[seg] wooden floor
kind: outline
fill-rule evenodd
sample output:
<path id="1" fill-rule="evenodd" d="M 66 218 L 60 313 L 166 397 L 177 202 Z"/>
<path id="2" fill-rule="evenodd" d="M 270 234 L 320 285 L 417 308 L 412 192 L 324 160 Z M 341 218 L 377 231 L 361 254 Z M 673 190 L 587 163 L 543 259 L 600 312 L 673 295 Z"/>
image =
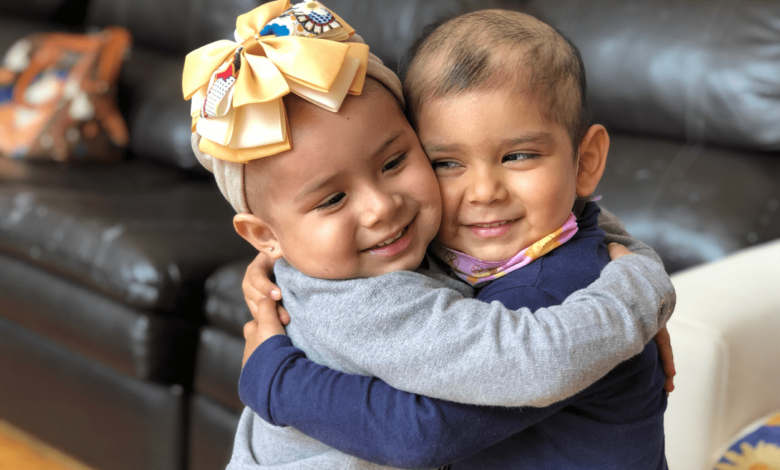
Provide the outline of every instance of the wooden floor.
<path id="1" fill-rule="evenodd" d="M 0 470 L 93 470 L 16 428 L 4 421 L 0 420 Z"/>

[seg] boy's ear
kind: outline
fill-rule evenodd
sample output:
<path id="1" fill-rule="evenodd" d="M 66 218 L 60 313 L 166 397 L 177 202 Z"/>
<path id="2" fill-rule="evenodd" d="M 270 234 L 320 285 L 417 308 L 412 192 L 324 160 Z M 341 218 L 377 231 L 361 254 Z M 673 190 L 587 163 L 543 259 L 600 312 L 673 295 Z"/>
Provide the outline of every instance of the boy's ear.
<path id="1" fill-rule="evenodd" d="M 592 195 L 603 174 L 607 158 L 610 142 L 609 136 L 605 128 L 601 125 L 593 125 L 588 130 L 581 142 L 579 148 L 579 155 L 577 173 L 577 196 L 583 197 Z"/>
<path id="2" fill-rule="evenodd" d="M 267 223 L 253 214 L 241 213 L 234 216 L 233 222 L 236 232 L 258 250 L 269 256 L 275 260 L 284 256 L 280 245 L 276 237 Z"/>

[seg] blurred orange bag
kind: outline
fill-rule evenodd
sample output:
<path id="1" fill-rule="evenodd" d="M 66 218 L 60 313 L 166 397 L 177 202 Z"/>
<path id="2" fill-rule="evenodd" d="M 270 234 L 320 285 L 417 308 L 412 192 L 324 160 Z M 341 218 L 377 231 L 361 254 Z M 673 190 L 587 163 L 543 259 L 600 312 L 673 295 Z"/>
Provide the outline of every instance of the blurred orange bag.
<path id="1" fill-rule="evenodd" d="M 128 142 L 127 127 L 116 105 L 116 85 L 121 64 L 131 45 L 131 36 L 127 30 L 117 27 L 109 27 L 98 33 L 91 34 L 40 33 L 26 37 L 16 42 L 7 53 L 0 71 L 0 155 L 20 159 L 43 159 L 61 161 L 109 161 L 121 159 Z"/>

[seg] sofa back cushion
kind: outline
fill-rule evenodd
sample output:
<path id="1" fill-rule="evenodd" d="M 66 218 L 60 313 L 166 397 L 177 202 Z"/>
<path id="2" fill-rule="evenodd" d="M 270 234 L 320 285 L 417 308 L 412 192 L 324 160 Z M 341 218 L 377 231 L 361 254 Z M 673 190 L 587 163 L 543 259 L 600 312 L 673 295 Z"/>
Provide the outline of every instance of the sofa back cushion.
<path id="1" fill-rule="evenodd" d="M 63 25 L 80 25 L 84 20 L 88 0 L 0 0 L 0 17 L 4 17 L 9 16 L 19 18 L 49 21 Z"/>
<path id="2" fill-rule="evenodd" d="M 780 152 L 780 2 L 757 0 L 659 0 L 651 2 L 639 0 L 535 0 L 529 3 L 528 11 L 559 30 L 580 48 L 586 66 L 589 88 L 588 97 L 592 119 L 612 129 L 685 139 L 694 143 L 706 142 L 766 151 Z"/>
<path id="3" fill-rule="evenodd" d="M 130 30 L 137 46 L 151 48 L 158 52 L 166 52 L 183 56 L 187 53 L 208 43 L 221 39 L 232 39 L 237 16 L 252 10 L 263 2 L 259 0 L 91 0 L 87 15 L 88 24 L 103 26 L 112 24 L 122 26 Z"/>

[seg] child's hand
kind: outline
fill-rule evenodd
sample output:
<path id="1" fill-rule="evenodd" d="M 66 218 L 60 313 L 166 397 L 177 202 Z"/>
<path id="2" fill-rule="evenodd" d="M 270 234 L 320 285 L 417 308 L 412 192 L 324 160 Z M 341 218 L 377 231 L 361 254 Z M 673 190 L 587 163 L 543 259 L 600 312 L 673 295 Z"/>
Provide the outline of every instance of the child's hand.
<path id="1" fill-rule="evenodd" d="M 270 279 L 275 260 L 271 258 L 261 251 L 248 267 L 245 274 L 242 284 L 242 288 L 246 302 L 252 314 L 256 317 L 259 302 L 263 299 L 268 298 L 276 300 L 281 300 L 281 291 Z M 287 325 L 290 320 L 285 310 L 281 309 L 284 313 L 279 319 L 283 325 Z"/>
<path id="2" fill-rule="evenodd" d="M 667 393 L 671 393 L 675 389 L 673 380 L 676 373 L 670 336 L 666 327 L 663 327 L 657 334 L 654 339 L 657 345 L 662 365 L 663 370 L 666 376 L 666 380 L 664 385 L 664 389 Z"/>
<path id="3" fill-rule="evenodd" d="M 663 327 L 656 335 L 654 339 L 658 348 L 663 370 L 666 376 L 666 380 L 664 385 L 664 389 L 667 393 L 671 393 L 675 389 L 673 379 L 676 374 L 671 343 L 670 336 L 666 327 Z M 622 245 L 615 243 L 610 243 L 608 246 L 610 256 L 613 261 L 623 256 L 634 254 Z"/>
<path id="4" fill-rule="evenodd" d="M 289 316 L 284 308 L 274 300 L 269 298 L 265 298 L 257 301 L 255 312 L 253 312 L 254 319 L 244 325 L 244 336 L 246 341 L 244 354 L 242 363 L 242 367 L 259 345 L 272 336 L 286 334 L 281 322 L 280 318 L 285 317 L 289 320 Z"/>
<path id="5" fill-rule="evenodd" d="M 634 254 L 624 246 L 617 243 L 611 243 L 608 245 L 608 249 L 610 256 L 611 260 L 615 260 L 623 256 Z"/>

